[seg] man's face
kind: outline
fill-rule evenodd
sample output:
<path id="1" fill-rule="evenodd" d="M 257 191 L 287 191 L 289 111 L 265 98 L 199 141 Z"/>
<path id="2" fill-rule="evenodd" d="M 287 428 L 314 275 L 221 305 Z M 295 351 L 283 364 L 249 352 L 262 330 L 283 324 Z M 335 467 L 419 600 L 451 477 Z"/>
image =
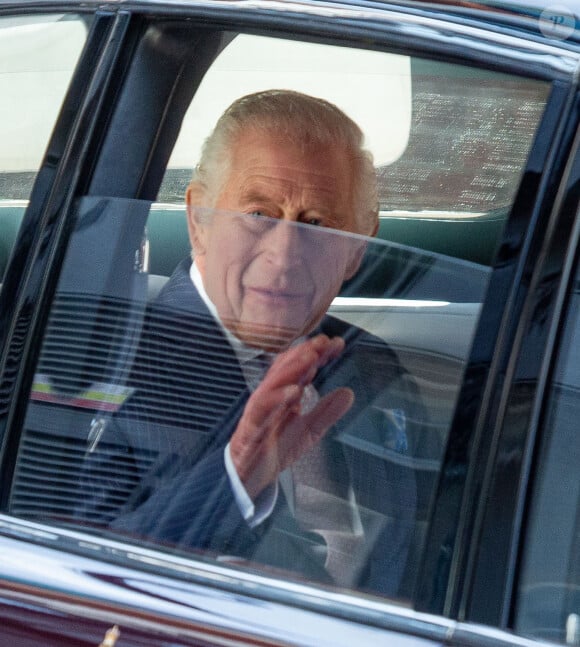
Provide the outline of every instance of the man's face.
<path id="1" fill-rule="evenodd" d="M 250 345 L 276 351 L 288 346 L 293 340 L 313 330 L 322 318 L 343 282 L 357 271 L 363 245 L 361 241 L 338 232 L 359 232 L 353 206 L 350 162 L 345 151 L 318 146 L 301 147 L 285 138 L 251 130 L 243 134 L 232 147 L 230 169 L 226 182 L 214 201 L 214 209 L 205 219 L 190 208 L 190 236 L 206 291 L 216 307 L 221 320 L 238 338 Z M 188 193 L 188 205 L 193 201 L 190 189 Z"/>

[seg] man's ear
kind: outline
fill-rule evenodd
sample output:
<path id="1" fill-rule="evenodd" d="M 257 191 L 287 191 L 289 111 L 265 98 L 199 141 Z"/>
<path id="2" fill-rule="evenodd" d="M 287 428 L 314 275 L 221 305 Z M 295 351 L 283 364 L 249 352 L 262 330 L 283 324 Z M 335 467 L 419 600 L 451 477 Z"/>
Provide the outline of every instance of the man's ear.
<path id="1" fill-rule="evenodd" d="M 205 202 L 205 188 L 200 182 L 192 181 L 187 188 L 185 198 L 186 198 L 187 220 L 188 230 L 191 247 L 196 256 L 203 255 L 206 249 L 207 228 L 200 215 L 200 208 L 202 208 Z"/>

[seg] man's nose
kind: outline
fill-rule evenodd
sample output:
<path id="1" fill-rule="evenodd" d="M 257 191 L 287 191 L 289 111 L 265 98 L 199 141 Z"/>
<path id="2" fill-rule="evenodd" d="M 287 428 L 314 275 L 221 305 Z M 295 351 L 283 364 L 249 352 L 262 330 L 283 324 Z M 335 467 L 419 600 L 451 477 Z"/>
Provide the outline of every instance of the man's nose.
<path id="1" fill-rule="evenodd" d="M 304 261 L 303 254 L 303 248 L 302 233 L 298 224 L 292 221 L 282 219 L 273 223 L 264 240 L 268 256 L 269 262 L 275 265 L 288 267 L 292 267 L 300 264 Z"/>

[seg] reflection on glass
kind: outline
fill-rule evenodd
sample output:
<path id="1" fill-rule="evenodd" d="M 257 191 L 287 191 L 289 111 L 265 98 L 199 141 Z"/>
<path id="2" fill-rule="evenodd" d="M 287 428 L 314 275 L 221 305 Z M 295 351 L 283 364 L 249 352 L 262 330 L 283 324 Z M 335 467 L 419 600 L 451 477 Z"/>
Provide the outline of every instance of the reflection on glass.
<path id="1" fill-rule="evenodd" d="M 62 103 L 86 39 L 89 16 L 82 20 L 77 15 L 36 15 L 26 12 L 23 16 L 0 16 L 0 138 L 2 144 L 0 155 L 0 288 L 11 255 L 33 185 Z"/>
<path id="2" fill-rule="evenodd" d="M 403 598 L 411 595 L 432 492 L 467 351 L 487 281 L 487 268 L 337 229 L 221 210 L 199 209 L 197 216 L 203 227 L 202 254 L 194 265 L 187 255 L 170 278 L 147 277 L 163 285 L 147 299 L 144 274 L 136 262 L 149 205 L 138 201 L 88 198 L 79 203 L 77 225 L 64 266 L 33 389 L 12 492 L 12 514 L 66 521 L 183 551 L 297 577 Z M 86 274 L 80 270 L 88 254 L 106 272 Z"/>
<path id="3" fill-rule="evenodd" d="M 217 311 L 217 316 L 224 326 L 247 345 L 270 351 L 280 351 L 303 335 L 311 333 L 321 320 L 344 281 L 352 277 L 358 270 L 366 244 L 365 239 L 328 228 L 293 222 L 283 221 L 268 216 L 197 209 L 204 231 L 202 272 L 204 289 Z"/>
<path id="4" fill-rule="evenodd" d="M 573 281 L 565 324 L 561 334 L 559 354 L 546 401 L 546 410 L 538 456 L 523 554 L 515 618 L 515 628 L 519 633 L 541 639 L 578 644 L 578 613 L 580 602 L 580 484 L 578 477 L 578 466 L 580 459 L 580 436 L 578 432 L 578 422 L 580 383 L 580 283 L 578 273 Z"/>
<path id="5" fill-rule="evenodd" d="M 24 17 L 3 17 L 0 21 L 0 91 L 3 97 L 0 107 L 0 136 L 3 143 L 0 159 L 0 194 L 2 198 L 27 199 L 31 186 L 30 176 L 40 165 L 51 132 L 86 38 L 86 24 L 75 16 L 50 15 L 40 16 L 31 15 Z"/>

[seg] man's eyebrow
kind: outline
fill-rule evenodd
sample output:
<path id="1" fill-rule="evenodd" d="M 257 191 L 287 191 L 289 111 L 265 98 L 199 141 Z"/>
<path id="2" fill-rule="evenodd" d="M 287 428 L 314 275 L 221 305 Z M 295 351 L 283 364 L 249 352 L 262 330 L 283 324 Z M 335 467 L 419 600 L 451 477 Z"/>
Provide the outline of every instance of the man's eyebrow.
<path id="1" fill-rule="evenodd" d="M 282 185 L 277 192 L 272 182 L 267 178 L 263 178 L 259 177 L 252 177 L 251 182 L 247 182 L 248 186 L 242 186 L 239 196 L 240 203 L 248 204 L 257 203 L 266 207 L 280 208 L 280 205 L 284 203 L 286 195 Z M 342 213 L 336 213 L 326 205 L 313 203 L 313 205 L 304 210 L 307 213 L 317 214 L 338 225 L 346 218 Z"/>

